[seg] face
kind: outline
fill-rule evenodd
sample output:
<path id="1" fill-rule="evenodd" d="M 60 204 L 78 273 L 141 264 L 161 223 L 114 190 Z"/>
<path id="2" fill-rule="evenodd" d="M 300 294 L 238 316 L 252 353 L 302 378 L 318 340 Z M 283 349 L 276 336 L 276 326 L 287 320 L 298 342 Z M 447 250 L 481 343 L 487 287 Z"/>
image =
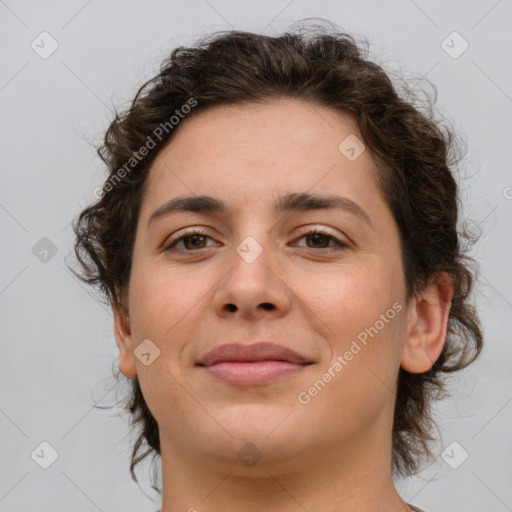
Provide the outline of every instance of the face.
<path id="1" fill-rule="evenodd" d="M 406 298 L 398 229 L 377 182 L 375 166 L 367 149 L 354 159 L 360 149 L 354 136 L 361 138 L 357 125 L 349 116 L 329 108 L 292 99 L 281 99 L 266 103 L 215 107 L 183 122 L 171 143 L 156 157 L 149 174 L 137 228 L 128 296 L 129 319 L 124 323 L 116 311 L 116 337 L 120 350 L 120 367 L 125 375 L 138 377 L 147 403 L 159 425 L 162 448 L 175 456 L 200 457 L 211 456 L 228 465 L 237 459 L 239 450 L 252 443 L 268 462 L 307 461 L 310 467 L 317 451 L 353 453 L 362 446 L 389 446 L 397 374 L 417 318 Z M 161 207 L 175 198 L 206 196 L 213 199 L 188 204 L 193 211 Z M 207 353 L 225 344 L 236 344 L 238 349 L 255 348 L 255 353 L 224 351 L 214 365 Z M 277 352 L 256 343 L 266 341 L 282 346 Z M 282 348 L 293 350 L 300 360 L 283 355 Z M 238 361 L 228 360 L 238 353 Z"/>

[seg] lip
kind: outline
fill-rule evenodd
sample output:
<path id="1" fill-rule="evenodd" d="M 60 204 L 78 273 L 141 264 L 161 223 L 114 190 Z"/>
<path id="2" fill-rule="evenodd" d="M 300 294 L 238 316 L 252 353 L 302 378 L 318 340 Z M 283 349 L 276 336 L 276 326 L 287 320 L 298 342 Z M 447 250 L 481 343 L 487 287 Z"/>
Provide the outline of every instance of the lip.
<path id="1" fill-rule="evenodd" d="M 286 347 L 270 342 L 264 341 L 250 344 L 242 343 L 231 343 L 219 346 L 210 351 L 197 363 L 198 367 L 203 367 L 210 376 L 232 384 L 247 385 L 267 384 L 277 380 L 300 372 L 313 363 L 296 352 Z"/>

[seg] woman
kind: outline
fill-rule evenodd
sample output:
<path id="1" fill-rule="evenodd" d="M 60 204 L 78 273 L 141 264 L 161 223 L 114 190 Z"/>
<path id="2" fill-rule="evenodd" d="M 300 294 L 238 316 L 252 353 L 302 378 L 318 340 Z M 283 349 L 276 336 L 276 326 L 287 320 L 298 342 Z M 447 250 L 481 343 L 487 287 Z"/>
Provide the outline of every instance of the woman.
<path id="1" fill-rule="evenodd" d="M 163 485 L 161 511 L 403 511 L 419 509 L 401 500 L 392 477 L 412 475 L 432 456 L 430 444 L 434 427 L 430 413 L 431 402 L 441 396 L 445 376 L 470 364 L 482 350 L 480 324 L 469 301 L 473 277 L 469 260 L 461 251 L 463 233 L 457 232 L 457 186 L 453 174 L 451 131 L 443 132 L 434 119 L 398 95 L 387 75 L 350 36 L 321 27 L 272 37 L 237 31 L 215 34 L 191 48 L 177 48 L 162 65 L 160 73 L 141 87 L 131 106 L 111 123 L 99 152 L 110 172 L 94 203 L 83 211 L 74 226 L 82 279 L 101 288 L 112 305 L 120 371 L 130 380 L 133 389 L 126 405 L 140 434 L 133 449 L 131 471 L 149 453 L 161 457 Z"/>

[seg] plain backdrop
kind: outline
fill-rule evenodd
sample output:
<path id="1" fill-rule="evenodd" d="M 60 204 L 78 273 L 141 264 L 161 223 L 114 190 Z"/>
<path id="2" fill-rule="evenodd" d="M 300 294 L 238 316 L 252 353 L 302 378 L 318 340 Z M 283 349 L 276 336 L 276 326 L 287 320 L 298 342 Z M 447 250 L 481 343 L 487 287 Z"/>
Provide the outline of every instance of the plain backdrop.
<path id="1" fill-rule="evenodd" d="M 474 254 L 481 263 L 476 300 L 484 324 L 486 347 L 479 362 L 452 383 L 454 396 L 435 407 L 442 435 L 438 460 L 416 477 L 397 483 L 403 497 L 431 512 L 504 512 L 512 509 L 512 398 L 511 287 L 512 139 L 512 77 L 510 59 L 512 44 L 512 2 L 508 0 L 457 1 L 395 0 L 326 1 L 276 0 L 107 1 L 91 0 L 56 1 L 0 0 L 0 151 L 1 171 L 0 210 L 1 242 L 0 306 L 1 324 L 0 391 L 0 511 L 9 512 L 33 510 L 43 512 L 154 511 L 161 505 L 158 495 L 150 489 L 147 472 L 142 471 L 140 488 L 131 480 L 128 472 L 130 441 L 128 425 L 115 408 L 103 410 L 92 407 L 112 405 L 117 397 L 111 376 L 117 355 L 110 311 L 99 302 L 97 295 L 70 275 L 65 263 L 72 249 L 73 235 L 70 222 L 93 199 L 93 190 L 102 184 L 106 173 L 91 144 L 101 139 L 115 108 L 126 105 L 143 81 L 156 73 L 161 60 L 177 45 L 188 45 L 209 32 L 231 28 L 277 34 L 299 19 L 317 16 L 330 20 L 352 34 L 368 37 L 374 57 L 391 69 L 400 70 L 421 88 L 427 79 L 437 87 L 439 110 L 466 140 L 468 152 L 459 176 L 468 218 L 483 233 Z M 456 469 L 440 455 L 444 449 L 461 463 Z M 56 458 L 46 470 L 40 467 Z"/>

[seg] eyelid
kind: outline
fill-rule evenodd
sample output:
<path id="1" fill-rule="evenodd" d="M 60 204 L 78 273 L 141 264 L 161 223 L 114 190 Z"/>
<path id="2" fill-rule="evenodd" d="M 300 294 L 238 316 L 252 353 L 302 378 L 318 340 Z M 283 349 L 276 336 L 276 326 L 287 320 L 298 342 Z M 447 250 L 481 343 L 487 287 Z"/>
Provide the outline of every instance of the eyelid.
<path id="1" fill-rule="evenodd" d="M 349 248 L 349 243 L 342 239 L 344 238 L 328 229 L 323 226 L 315 225 L 307 225 L 294 239 L 294 241 L 304 237 L 311 234 L 322 234 L 333 239 L 337 246 L 341 248 Z M 329 247 L 320 250 L 332 249 L 336 248 L 334 246 Z M 314 249 L 313 247 L 308 249 Z"/>
<path id="2" fill-rule="evenodd" d="M 322 225 L 308 225 L 300 229 L 300 233 L 303 237 L 304 234 L 308 234 L 312 232 L 315 233 L 320 233 L 325 234 L 337 239 L 342 238 L 338 234 L 329 228 L 326 227 Z"/>
<path id="3" fill-rule="evenodd" d="M 186 237 L 195 235 L 199 235 L 213 239 L 213 237 L 207 232 L 205 228 L 199 226 L 193 226 L 195 227 L 183 228 L 172 234 L 171 237 L 167 238 L 161 246 L 166 250 Z M 191 250 L 187 252 L 192 252 Z"/>

